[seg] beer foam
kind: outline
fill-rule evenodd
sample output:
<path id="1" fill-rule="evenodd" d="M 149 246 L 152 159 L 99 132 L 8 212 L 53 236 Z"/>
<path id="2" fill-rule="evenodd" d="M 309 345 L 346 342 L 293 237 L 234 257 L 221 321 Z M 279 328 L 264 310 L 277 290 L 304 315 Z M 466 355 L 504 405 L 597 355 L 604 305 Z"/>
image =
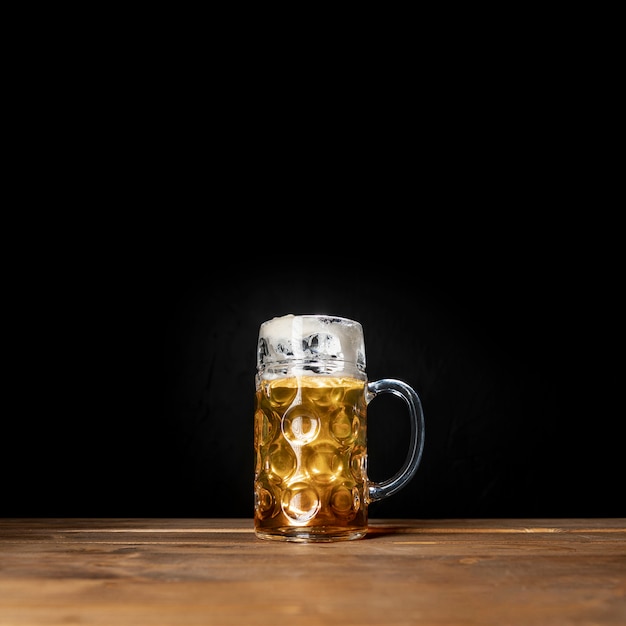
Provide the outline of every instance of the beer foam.
<path id="1" fill-rule="evenodd" d="M 324 315 L 300 315 L 289 314 L 273 318 L 261 324 L 259 335 L 258 364 L 260 366 L 266 363 L 305 359 L 334 360 L 355 364 L 364 372 L 365 366 L 365 354 L 363 330 L 360 323 L 343 317 Z"/>

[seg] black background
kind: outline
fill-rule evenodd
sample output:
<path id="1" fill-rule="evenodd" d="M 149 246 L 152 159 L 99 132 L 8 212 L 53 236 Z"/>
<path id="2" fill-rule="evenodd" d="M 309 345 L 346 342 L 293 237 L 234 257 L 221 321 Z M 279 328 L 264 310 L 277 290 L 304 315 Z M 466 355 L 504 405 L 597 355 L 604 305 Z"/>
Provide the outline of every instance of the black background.
<path id="1" fill-rule="evenodd" d="M 48 316 L 31 341 L 20 335 L 21 360 L 14 362 L 11 396 L 17 403 L 5 419 L 2 465 L 4 479 L 3 516 L 150 516 L 251 517 L 253 512 L 253 405 L 256 344 L 260 322 L 285 313 L 324 313 L 354 318 L 364 325 L 369 380 L 393 376 L 409 383 L 420 393 L 426 420 L 425 450 L 420 467 L 412 482 L 394 496 L 371 505 L 370 514 L 377 517 L 623 516 L 621 416 L 608 401 L 618 380 L 606 348 L 617 329 L 602 286 L 585 269 L 585 253 L 545 230 L 519 229 L 493 237 L 473 221 L 439 230 L 390 212 L 377 228 L 356 211 L 330 211 L 308 222 L 284 209 L 276 216 L 267 213 L 253 236 L 222 241 L 218 230 L 157 246 L 159 254 L 130 256 L 114 268 L 98 263 L 87 282 L 82 271 L 53 283 L 47 274 L 39 299 Z M 389 479 L 405 459 L 408 428 L 403 402 L 383 395 L 369 406 L 369 471 L 371 480 Z M 23 324 L 33 330 L 43 317 L 25 312 Z M 290 227 L 279 232 L 269 226 L 279 216 Z M 75 266 L 74 254 L 65 268 Z"/>
<path id="2" fill-rule="evenodd" d="M 570 61 L 549 31 L 522 21 L 523 37 L 508 22 L 483 38 L 447 16 L 417 33 L 363 30 L 361 45 L 342 54 L 316 45 L 292 58 L 282 38 L 252 47 L 216 44 L 217 54 L 207 57 L 203 38 L 187 38 L 175 62 L 159 68 L 158 91 L 137 80 L 114 85 L 109 98 L 46 101 L 52 112 L 19 127 L 21 149 L 13 155 L 15 210 L 5 212 L 3 227 L 4 401 L 0 430 L 0 515 L 252 516 L 254 369 L 258 327 L 267 318 L 288 313 L 323 313 L 351 317 L 363 323 L 370 379 L 393 377 L 405 380 L 421 394 L 426 420 L 425 452 L 418 474 L 400 493 L 371 507 L 377 516 L 559 516 L 626 515 L 623 493 L 623 230 L 612 194 L 617 166 L 604 145 L 612 136 L 606 98 L 581 98 L 580 64 Z M 406 443 L 406 415 L 391 399 L 379 398 L 369 407 L 369 469 L 372 480 L 385 479 L 401 465 Z M 392 33 L 390 47 L 377 38 Z"/>

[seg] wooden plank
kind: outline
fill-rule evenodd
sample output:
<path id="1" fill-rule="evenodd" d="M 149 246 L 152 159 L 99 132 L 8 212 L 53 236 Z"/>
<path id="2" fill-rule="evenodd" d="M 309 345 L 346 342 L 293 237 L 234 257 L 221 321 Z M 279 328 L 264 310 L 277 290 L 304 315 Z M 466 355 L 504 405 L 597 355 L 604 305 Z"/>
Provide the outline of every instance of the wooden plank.
<path id="1" fill-rule="evenodd" d="M 410 624 L 550 625 L 575 624 L 622 626 L 626 623 L 626 519 L 522 520 L 371 520 L 371 532 L 362 540 L 329 544 L 297 544 L 257 540 L 250 519 L 0 519 L 0 626 L 63 624 L 228 625 L 287 624 L 291 626 L 322 624 L 403 626 Z"/>

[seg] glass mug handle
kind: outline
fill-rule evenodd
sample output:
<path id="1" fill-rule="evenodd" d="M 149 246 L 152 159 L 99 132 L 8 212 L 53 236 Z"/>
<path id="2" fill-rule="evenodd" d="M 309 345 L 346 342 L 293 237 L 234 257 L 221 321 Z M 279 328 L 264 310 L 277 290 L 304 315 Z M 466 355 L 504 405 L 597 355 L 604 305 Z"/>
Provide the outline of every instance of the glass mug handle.
<path id="1" fill-rule="evenodd" d="M 394 379 L 381 379 L 367 384 L 366 400 L 368 405 L 377 395 L 384 393 L 390 393 L 403 399 L 407 403 L 410 419 L 410 435 L 409 450 L 403 466 L 394 476 L 379 483 L 369 482 L 369 494 L 370 502 L 374 502 L 390 496 L 397 492 L 411 480 L 418 468 L 421 461 L 424 445 L 424 434 L 425 428 L 423 411 L 420 398 L 414 389 L 404 382 Z"/>

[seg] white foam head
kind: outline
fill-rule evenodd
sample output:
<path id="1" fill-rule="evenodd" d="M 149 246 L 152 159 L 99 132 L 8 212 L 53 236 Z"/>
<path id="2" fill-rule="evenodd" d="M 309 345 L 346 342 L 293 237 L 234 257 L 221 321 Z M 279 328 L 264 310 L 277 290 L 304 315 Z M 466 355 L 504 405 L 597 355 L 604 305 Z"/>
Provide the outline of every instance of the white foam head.
<path id="1" fill-rule="evenodd" d="M 259 335 L 257 358 L 257 365 L 260 370 L 266 365 L 294 361 L 310 361 L 333 362 L 333 372 L 342 369 L 341 364 L 345 363 L 348 369 L 356 367 L 364 373 L 366 364 L 363 329 L 360 323 L 346 318 L 327 315 L 288 315 L 276 317 L 261 324 Z"/>

